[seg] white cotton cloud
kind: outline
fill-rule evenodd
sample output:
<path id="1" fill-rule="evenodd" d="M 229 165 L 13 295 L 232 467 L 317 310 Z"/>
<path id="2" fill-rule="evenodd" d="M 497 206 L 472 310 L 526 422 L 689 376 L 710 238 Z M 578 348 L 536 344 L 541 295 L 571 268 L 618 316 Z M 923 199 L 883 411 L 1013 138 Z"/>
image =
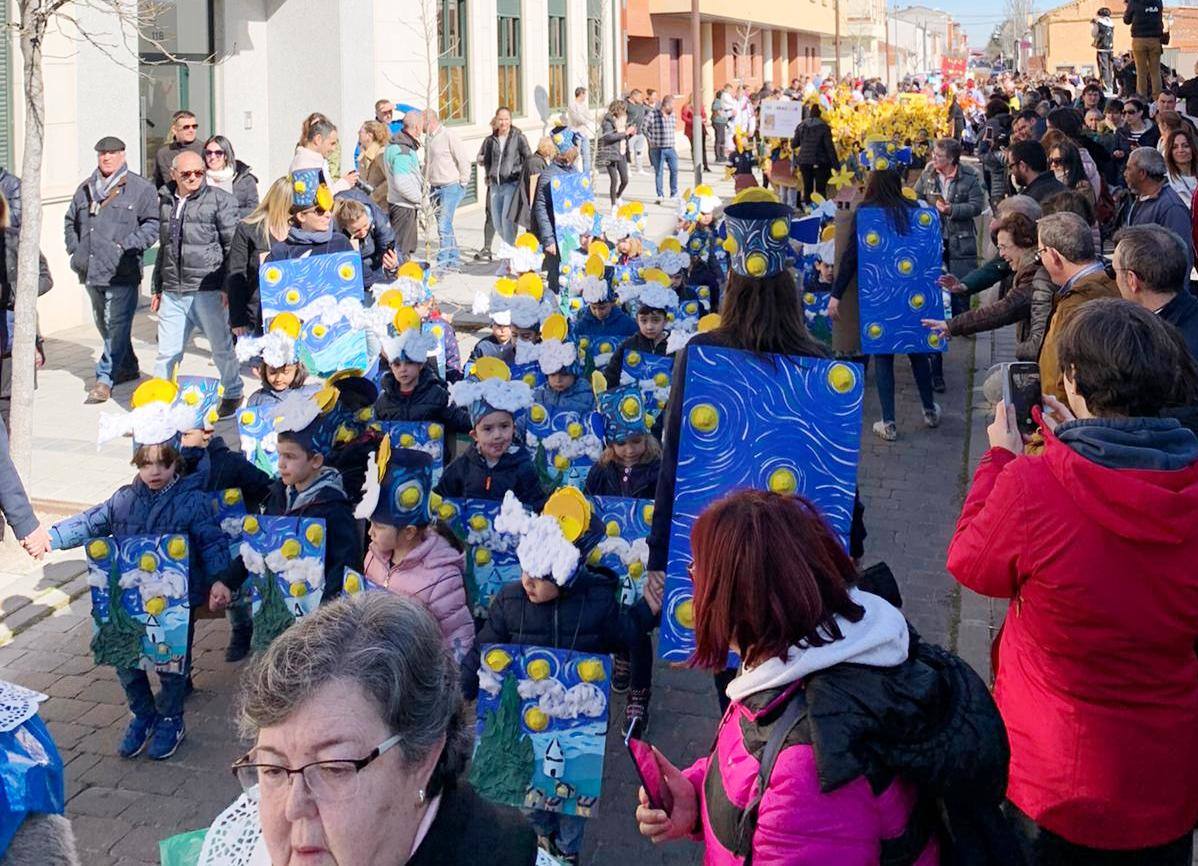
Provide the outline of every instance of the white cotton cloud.
<path id="1" fill-rule="evenodd" d="M 223 519 L 220 524 L 220 528 L 225 535 L 235 538 L 242 535 L 243 517 L 238 515 L 231 515 Z"/>
<path id="2" fill-rule="evenodd" d="M 593 460 L 598 460 L 602 455 L 604 448 L 603 442 L 592 433 L 588 433 L 576 439 L 572 438 L 564 430 L 550 434 L 543 439 L 543 444 L 546 450 L 563 456 L 571 460 L 584 456 L 588 457 Z"/>
<path id="3" fill-rule="evenodd" d="M 523 533 L 517 548 L 517 555 L 523 571 L 536 578 L 551 578 L 560 586 L 566 584 L 575 572 L 580 556 L 578 548 L 566 539 L 557 520 L 552 517 L 541 516 L 534 519 L 528 529 Z"/>
<path id="4" fill-rule="evenodd" d="M 517 340 L 515 344 L 515 354 L 514 358 L 517 365 L 522 365 L 537 362 L 540 358 L 542 350 L 542 344 L 523 340 Z"/>
<path id="5" fill-rule="evenodd" d="M 602 691 L 592 683 L 584 682 L 576 684 L 568 689 L 556 678 L 548 678 L 544 680 L 521 680 L 518 684 L 518 691 L 522 699 L 538 698 L 538 707 L 548 716 L 561 719 L 600 718 L 606 710 L 607 702 Z"/>
<path id="6" fill-rule="evenodd" d="M 502 679 L 500 675 L 493 671 L 485 665 L 480 665 L 478 672 L 479 678 L 479 688 L 483 691 L 492 696 L 496 696 L 500 693 L 502 686 Z"/>
<path id="7" fill-rule="evenodd" d="M 609 288 L 605 279 L 601 277 L 587 274 L 576 277 L 571 286 L 575 293 L 581 296 L 586 303 L 602 303 L 607 299 Z"/>
<path id="8" fill-rule="evenodd" d="M 249 572 L 260 576 L 266 574 L 266 564 L 263 556 L 247 542 L 243 541 L 240 546 L 239 552 L 244 565 Z"/>
<path id="9" fill-rule="evenodd" d="M 496 378 L 481 380 L 463 380 L 449 385 L 451 403 L 457 406 L 469 407 L 477 401 L 481 400 L 495 409 L 509 412 L 513 414 L 532 405 L 532 390 L 525 382 L 517 380 L 506 381 Z"/>
<path id="10" fill-rule="evenodd" d="M 275 433 L 303 430 L 319 416 L 320 410 L 317 404 L 307 395 L 295 390 L 289 390 L 274 411 L 274 421 L 273 428 Z"/>
<path id="11" fill-rule="evenodd" d="M 541 370 L 546 376 L 558 372 L 574 363 L 577 358 L 577 347 L 572 343 L 555 339 L 543 340 L 540 345 L 539 362 Z"/>
<path id="12" fill-rule="evenodd" d="M 246 363 L 256 356 L 260 356 L 269 366 L 276 367 L 284 366 L 297 360 L 296 340 L 282 330 L 276 330 L 259 337 L 238 337 L 235 348 L 236 357 L 242 363 Z"/>

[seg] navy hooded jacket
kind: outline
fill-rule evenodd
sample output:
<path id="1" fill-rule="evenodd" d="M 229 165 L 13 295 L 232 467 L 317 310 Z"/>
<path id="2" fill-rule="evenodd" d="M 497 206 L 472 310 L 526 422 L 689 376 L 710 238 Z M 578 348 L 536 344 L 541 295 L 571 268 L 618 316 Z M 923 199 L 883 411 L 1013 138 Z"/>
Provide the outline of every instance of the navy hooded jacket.
<path id="1" fill-rule="evenodd" d="M 463 453 L 449 463 L 434 489 L 440 496 L 454 498 L 470 498 L 501 501 L 508 490 L 513 492 L 526 509 L 539 513 L 546 502 L 547 496 L 541 485 L 531 458 L 526 448 L 514 446 L 502 455 L 494 467 L 490 467 L 473 442 Z"/>
<path id="2" fill-rule="evenodd" d="M 449 406 L 448 388 L 428 366 L 421 369 L 415 388 L 409 393 L 403 393 L 394 375 L 390 372 L 384 373 L 379 396 L 375 404 L 375 418 L 380 421 L 438 422 L 450 433 L 468 433 L 471 428 L 468 412 L 462 407 Z"/>

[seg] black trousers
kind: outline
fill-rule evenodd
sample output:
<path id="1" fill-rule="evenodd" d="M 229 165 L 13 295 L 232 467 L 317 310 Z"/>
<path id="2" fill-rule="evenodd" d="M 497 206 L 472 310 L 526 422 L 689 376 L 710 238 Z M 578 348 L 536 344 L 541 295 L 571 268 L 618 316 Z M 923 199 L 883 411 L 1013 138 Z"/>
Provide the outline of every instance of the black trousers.
<path id="1" fill-rule="evenodd" d="M 1026 866 L 1191 866 L 1193 850 L 1193 835 L 1189 832 L 1172 842 L 1150 848 L 1128 851 L 1116 851 L 1096 849 L 1074 844 L 1043 828 L 1008 801 L 1003 807 L 1022 849 Z"/>
<path id="2" fill-rule="evenodd" d="M 417 245 L 417 238 L 418 216 L 416 208 L 408 208 L 393 204 L 389 204 L 389 218 L 395 234 L 395 246 L 397 253 L 402 261 L 406 261 L 412 257 Z"/>
<path id="3" fill-rule="evenodd" d="M 831 173 L 831 167 L 813 164 L 799 165 L 803 181 L 803 203 L 810 202 L 812 193 L 816 192 L 825 197 L 827 193 L 827 186 Z"/>
<path id="4" fill-rule="evenodd" d="M 714 138 L 714 149 L 715 153 L 714 158 L 717 163 L 721 163 L 725 161 L 725 139 L 727 124 L 713 124 Z"/>
<path id="5" fill-rule="evenodd" d="M 627 161 L 624 156 L 611 158 L 606 167 L 610 181 L 609 197 L 612 204 L 622 195 L 628 183 L 629 178 Z"/>

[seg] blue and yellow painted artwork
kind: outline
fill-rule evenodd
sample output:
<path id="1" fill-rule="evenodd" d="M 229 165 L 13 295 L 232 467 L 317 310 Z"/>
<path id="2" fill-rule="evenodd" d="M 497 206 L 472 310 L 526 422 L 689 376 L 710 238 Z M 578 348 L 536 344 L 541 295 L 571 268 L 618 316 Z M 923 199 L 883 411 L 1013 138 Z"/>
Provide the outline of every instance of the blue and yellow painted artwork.
<path id="1" fill-rule="evenodd" d="M 347 567 L 343 570 L 343 595 L 348 596 L 353 596 L 363 592 L 384 590 L 384 587 L 368 579 L 363 572 Z"/>
<path id="2" fill-rule="evenodd" d="M 551 411 L 539 403 L 534 403 L 526 414 L 526 443 L 533 453 L 533 461 L 543 488 L 550 491 L 563 486 L 582 488 L 590 469 L 602 454 L 604 446 L 604 418 L 599 412 L 581 413 L 570 411 Z"/>
<path id="3" fill-rule="evenodd" d="M 539 362 L 535 361 L 520 363 L 512 362 L 509 366 L 512 381 L 522 381 L 534 390 L 547 382 L 546 377 L 541 369 Z"/>
<path id="4" fill-rule="evenodd" d="M 578 172 L 556 174 L 549 182 L 554 214 L 556 243 L 563 273 L 568 276 L 567 269 L 573 253 L 581 248 L 580 238 L 593 232 L 595 210 L 593 185 L 589 175 Z"/>
<path id="5" fill-rule="evenodd" d="M 341 370 L 367 370 L 373 360 L 365 331 L 353 327 L 348 319 L 341 318 L 331 323 L 316 319 L 304 323 L 296 347 L 298 357 L 310 373 L 326 378 Z"/>
<path id="6" fill-rule="evenodd" d="M 278 407 L 272 403 L 265 403 L 255 406 L 247 406 L 238 411 L 237 419 L 241 450 L 246 459 L 259 469 L 275 478 L 278 474 L 277 434 L 274 428 L 274 410 Z"/>
<path id="7" fill-rule="evenodd" d="M 179 674 L 185 673 L 190 613 L 189 591 L 189 546 L 187 536 L 181 534 L 94 538 L 86 543 L 85 548 L 93 610 L 93 630 L 92 647 L 97 664 Z"/>
<path id="8" fill-rule="evenodd" d="M 292 621 L 311 615 L 320 604 L 325 584 L 324 565 L 325 561 L 326 529 L 324 519 L 260 515 L 247 515 L 243 520 L 243 541 L 241 555 L 249 575 L 252 610 L 255 624 L 255 642 L 260 624 L 268 635 L 267 643 Z"/>
<path id="9" fill-rule="evenodd" d="M 660 641 L 660 656 L 671 661 L 685 661 L 692 653 L 694 616 L 692 584 L 687 570 L 691 562 L 690 531 L 697 517 L 711 503 L 736 490 L 750 488 L 803 495 L 814 503 L 846 547 L 851 524 L 858 459 L 864 377 L 861 366 L 850 362 L 793 356 L 764 355 L 713 346 L 694 346 L 688 349 L 673 518 L 669 531 L 669 552 Z"/>
<path id="10" fill-rule="evenodd" d="M 831 321 L 828 315 L 828 308 L 831 297 L 831 292 L 809 286 L 802 292 L 802 304 L 805 322 L 808 330 L 814 338 L 830 347 L 832 338 L 832 330 Z"/>
<path id="11" fill-rule="evenodd" d="M 658 415 L 665 407 L 669 396 L 674 363 L 674 355 L 658 355 L 632 350 L 625 352 L 622 373 L 638 384 L 644 396 L 646 408 L 651 414 Z"/>
<path id="12" fill-rule="evenodd" d="M 921 319 L 944 319 L 942 294 L 937 281 L 942 271 L 942 241 L 939 215 L 933 207 L 909 207 L 909 229 L 905 235 L 895 232 L 885 212 L 878 207 L 860 207 L 857 212 L 858 268 L 861 344 L 863 354 L 908 354 L 946 351 L 945 339 L 921 325 Z"/>
<path id="13" fill-rule="evenodd" d="M 445 431 L 444 426 L 436 422 L 377 421 L 372 425 L 385 435 L 390 434 L 393 447 L 423 451 L 433 457 L 432 472 L 432 482 L 434 486 L 439 480 L 444 469 L 444 445 Z"/>
<path id="14" fill-rule="evenodd" d="M 242 535 L 242 524 L 247 512 L 241 488 L 229 488 L 209 493 L 209 497 L 215 517 L 222 531 L 229 540 L 231 558 L 240 557 L 240 547 Z"/>
<path id="15" fill-rule="evenodd" d="M 599 496 L 592 499 L 595 506 L 595 516 L 604 525 L 604 538 L 592 549 L 587 564 L 607 567 L 617 574 L 619 581 L 618 595 L 621 606 L 629 607 L 642 597 L 648 558 L 647 538 L 651 527 L 654 504 L 653 500 L 621 497 Z"/>
<path id="16" fill-rule="evenodd" d="M 444 381 L 446 377 L 446 325 L 440 321 L 424 321 L 421 325 L 422 333 L 432 335 L 435 342 L 434 355 L 438 376 Z"/>
<path id="17" fill-rule="evenodd" d="M 602 333 L 592 333 L 580 328 L 575 334 L 578 349 L 579 359 L 584 375 L 588 375 L 592 371 L 605 369 L 615 351 L 626 337 Z"/>
<path id="18" fill-rule="evenodd" d="M 327 296 L 339 301 L 345 298 L 363 299 L 363 284 L 360 254 L 354 250 L 299 258 L 265 262 L 259 267 L 259 289 L 263 320 L 267 323 L 282 312 L 293 312 L 302 320 L 309 317 L 307 308 L 320 298 Z"/>
<path id="19" fill-rule="evenodd" d="M 471 784 L 483 797 L 509 806 L 543 810 L 583 817 L 594 815 L 601 793 L 609 707 L 611 672 L 611 656 L 524 645 L 488 644 L 481 646 L 475 746 L 470 775 Z"/>
<path id="20" fill-rule="evenodd" d="M 492 598 L 505 584 L 520 579 L 521 569 L 516 553 L 518 538 L 494 530 L 494 520 L 499 513 L 501 502 L 493 500 L 444 498 L 435 507 L 436 514 L 462 541 L 467 548 L 465 581 L 467 594 L 475 618 L 486 618 Z"/>

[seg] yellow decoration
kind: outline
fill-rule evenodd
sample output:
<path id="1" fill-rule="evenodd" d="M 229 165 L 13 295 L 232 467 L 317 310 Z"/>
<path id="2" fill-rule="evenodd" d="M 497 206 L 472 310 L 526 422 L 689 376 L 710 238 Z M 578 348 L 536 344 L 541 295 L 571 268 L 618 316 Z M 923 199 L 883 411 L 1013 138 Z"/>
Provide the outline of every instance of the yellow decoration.
<path id="1" fill-rule="evenodd" d="M 843 187 L 853 184 L 853 172 L 847 168 L 841 167 L 833 172 L 829 178 L 828 185 L 837 190 Z"/>
<path id="2" fill-rule="evenodd" d="M 542 324 L 540 333 L 542 340 L 565 340 L 568 332 L 568 325 L 564 316 L 560 313 L 553 313 L 545 319 Z"/>
<path id="3" fill-rule="evenodd" d="M 618 537 L 620 533 L 620 527 L 618 521 L 612 520 L 606 523 L 605 528 L 605 532 L 608 537 Z"/>
<path id="4" fill-rule="evenodd" d="M 438 517 L 444 521 L 448 521 L 456 515 L 457 511 L 456 507 L 452 503 L 444 502 L 440 504 L 437 510 Z"/>
<path id="5" fill-rule="evenodd" d="M 836 229 L 834 224 L 827 225 L 821 232 L 820 238 L 821 242 L 827 242 L 835 239 Z"/>
<path id="6" fill-rule="evenodd" d="M 475 563 L 480 566 L 486 566 L 491 562 L 492 558 L 491 551 L 486 548 L 478 548 L 475 552 Z"/>
<path id="7" fill-rule="evenodd" d="M 231 488 L 225 490 L 222 495 L 222 497 L 224 504 L 230 506 L 234 505 L 242 500 L 242 494 L 240 488 Z"/>
<path id="8" fill-rule="evenodd" d="M 614 349 L 613 345 L 609 342 L 604 342 L 600 343 L 599 348 L 599 353 L 609 353 Z"/>
<path id="9" fill-rule="evenodd" d="M 937 349 L 941 346 L 942 340 L 941 336 L 937 333 L 933 332 L 927 336 L 927 342 L 930 347 Z"/>
<path id="10" fill-rule="evenodd" d="M 897 263 L 897 268 L 900 273 L 906 276 L 911 274 L 914 268 L 914 264 L 913 261 L 907 258 L 902 258 Z"/>
<path id="11" fill-rule="evenodd" d="M 346 262 L 339 266 L 338 271 L 338 275 L 344 280 L 349 281 L 355 276 L 356 270 L 352 264 Z"/>
<path id="12" fill-rule="evenodd" d="M 168 404 L 173 403 L 178 393 L 178 388 L 177 384 L 168 380 L 159 378 L 152 378 L 140 384 L 133 393 L 130 403 L 131 407 L 135 409 L 159 402 Z"/>
<path id="13" fill-rule="evenodd" d="M 663 271 L 657 268 L 644 268 L 641 273 L 641 278 L 644 283 L 655 282 L 667 288 L 671 287 L 672 281 L 670 276 Z"/>
<path id="14" fill-rule="evenodd" d="M 745 269 L 749 276 L 754 277 L 761 277 L 768 271 L 768 261 L 765 255 L 758 251 L 754 251 L 747 256 L 745 262 Z"/>
<path id="15" fill-rule="evenodd" d="M 605 260 L 597 255 L 593 254 L 587 258 L 584 270 L 586 275 L 597 278 L 602 279 L 606 269 Z"/>
<path id="16" fill-rule="evenodd" d="M 635 367 L 639 365 L 642 359 L 638 351 L 628 351 L 625 357 L 625 363 L 629 366 Z"/>
<path id="17" fill-rule="evenodd" d="M 253 423 L 256 418 L 256 413 L 251 410 L 244 410 L 239 415 L 239 422 L 244 425 L 249 425 Z"/>
<path id="18" fill-rule="evenodd" d="M 825 197 L 817 192 L 812 192 L 809 197 L 811 202 L 816 205 L 822 205 L 826 201 Z"/>
<path id="19" fill-rule="evenodd" d="M 638 579 L 644 574 L 644 565 L 639 561 L 635 560 L 628 565 L 628 573 L 631 578 Z"/>
<path id="20" fill-rule="evenodd" d="M 543 658 L 536 658 L 529 662 L 526 669 L 526 673 L 530 679 L 539 681 L 548 678 L 551 672 L 550 666 L 547 660 Z"/>
<path id="21" fill-rule="evenodd" d="M 805 292 L 803 296 L 803 303 L 807 305 L 815 304 L 816 299 L 814 292 Z"/>
<path id="22" fill-rule="evenodd" d="M 711 404 L 704 403 L 696 406 L 691 410 L 690 417 L 691 425 L 700 432 L 707 433 L 713 432 L 718 426 L 720 418 L 718 410 Z"/>
<path id="23" fill-rule="evenodd" d="M 187 541 L 182 535 L 173 535 L 168 540 L 166 546 L 167 556 L 176 561 L 181 561 L 188 553 Z"/>
<path id="24" fill-rule="evenodd" d="M 414 280 L 422 283 L 424 279 L 424 271 L 417 262 L 409 260 L 402 265 L 397 272 L 397 278 L 404 279 L 404 278 Z"/>
<path id="25" fill-rule="evenodd" d="M 582 437 L 584 430 L 583 425 L 579 422 L 575 421 L 568 424 L 566 430 L 568 436 L 572 439 L 576 440 Z"/>
<path id="26" fill-rule="evenodd" d="M 641 411 L 641 404 L 636 397 L 629 396 L 624 398 L 620 405 L 620 411 L 623 416 L 628 419 L 634 419 Z"/>
<path id="27" fill-rule="evenodd" d="M 538 301 L 542 299 L 544 292 L 544 284 L 540 275 L 535 272 L 528 272 L 523 274 L 518 278 L 516 286 L 516 294 L 529 296 Z"/>
<path id="28" fill-rule="evenodd" d="M 679 603 L 674 609 L 674 618 L 677 624 L 681 626 L 685 629 L 692 630 L 694 627 L 694 608 L 692 600 L 688 599 Z"/>
<path id="29" fill-rule="evenodd" d="M 286 559 L 295 559 L 300 555 L 302 548 L 299 541 L 294 538 L 289 538 L 283 542 L 279 549 L 280 555 Z"/>
<path id="30" fill-rule="evenodd" d="M 547 411 L 543 405 L 539 404 L 533 404 L 530 408 L 530 417 L 534 422 L 539 424 L 544 422 L 547 417 Z"/>
<path id="31" fill-rule="evenodd" d="M 429 440 L 438 441 L 442 439 L 444 431 L 442 425 L 435 423 L 430 423 L 427 430 Z"/>
<path id="32" fill-rule="evenodd" d="M 599 259 L 600 261 L 605 262 L 611 257 L 611 251 L 607 244 L 599 240 L 592 240 L 587 249 L 588 257 L 594 257 Z"/>
<path id="33" fill-rule="evenodd" d="M 531 388 L 536 387 L 537 379 L 535 372 L 530 371 L 523 376 L 521 380 Z"/>
<path id="34" fill-rule="evenodd" d="M 385 474 L 386 468 L 390 460 L 392 449 L 390 436 L 384 436 L 380 444 L 376 457 L 376 466 L 378 474 L 378 480 L 381 482 Z"/>
<path id="35" fill-rule="evenodd" d="M 877 247 L 881 242 L 881 236 L 877 231 L 871 230 L 866 233 L 864 238 L 865 244 L 870 247 Z"/>
<path id="36" fill-rule="evenodd" d="M 902 195 L 910 201 L 918 201 L 918 195 L 912 187 L 904 186 L 902 189 Z M 920 226 L 928 227 L 931 223 L 931 217 L 930 213 L 924 212 L 918 218 Z"/>
<path id="37" fill-rule="evenodd" d="M 510 277 L 505 276 L 497 279 L 493 289 L 494 293 L 502 297 L 513 297 L 516 291 L 516 281 Z"/>
<path id="38" fill-rule="evenodd" d="M 399 497 L 399 504 L 406 509 L 411 509 L 416 507 L 421 501 L 423 492 L 419 484 L 414 483 L 401 490 Z"/>
<path id="39" fill-rule="evenodd" d="M 739 248 L 736 239 L 730 235 L 724 239 L 722 245 L 723 249 L 730 255 L 735 255 Z"/>
<path id="40" fill-rule="evenodd" d="M 597 547 L 593 547 L 587 557 L 587 561 L 589 565 L 594 566 L 598 565 L 602 558 L 602 551 Z"/>
<path id="41" fill-rule="evenodd" d="M 528 232 L 522 232 L 515 240 L 514 247 L 528 249 L 536 251 L 539 247 L 539 243 L 535 235 Z"/>
<path id="42" fill-rule="evenodd" d="M 286 291 L 284 295 L 284 300 L 289 304 L 293 305 L 298 303 L 300 299 L 300 294 L 298 290 L 293 288 Z"/>
<path id="43" fill-rule="evenodd" d="M 483 357 L 476 360 L 474 366 L 474 375 L 478 380 L 495 379 L 506 381 L 511 381 L 511 371 L 507 364 L 497 357 Z"/>
<path id="44" fill-rule="evenodd" d="M 500 648 L 492 648 L 485 653 L 484 662 L 489 669 L 497 673 L 504 672 L 514 659 L 509 652 Z"/>
<path id="45" fill-rule="evenodd" d="M 350 594 L 355 594 L 360 591 L 361 587 L 359 576 L 355 573 L 351 572 L 347 572 L 343 582 L 343 587 L 346 592 Z"/>
<path id="46" fill-rule="evenodd" d="M 324 538 L 324 528 L 319 524 L 315 523 L 308 526 L 305 532 L 305 537 L 312 545 L 319 546 L 322 542 Z"/>
<path id="47" fill-rule="evenodd" d="M 653 380 L 656 387 L 663 388 L 670 384 L 669 376 L 665 372 L 660 372 L 655 375 Z"/>
<path id="48" fill-rule="evenodd" d="M 926 304 L 926 296 L 921 293 L 914 293 L 909 300 L 909 304 L 913 310 L 921 310 Z"/>
<path id="49" fill-rule="evenodd" d="M 146 601 L 144 607 L 146 612 L 152 616 L 157 617 L 163 613 L 167 606 L 166 600 L 161 596 L 155 596 Z"/>
<path id="50" fill-rule="evenodd" d="M 769 490 L 776 493 L 788 495 L 792 495 L 796 492 L 798 484 L 797 477 L 793 470 L 784 467 L 776 469 L 770 474 L 767 484 Z"/>
<path id="51" fill-rule="evenodd" d="M 770 234 L 773 239 L 778 241 L 786 239 L 789 235 L 789 220 L 780 218 L 773 221 L 770 226 Z"/>
<path id="52" fill-rule="evenodd" d="M 571 465 L 570 459 L 561 454 L 554 455 L 553 462 L 554 468 L 560 471 L 564 471 L 569 469 Z"/>
<path id="53" fill-rule="evenodd" d="M 481 514 L 475 514 L 469 518 L 468 525 L 476 532 L 481 532 L 487 529 L 489 525 L 487 518 Z"/>
<path id="54" fill-rule="evenodd" d="M 316 192 L 315 201 L 316 206 L 327 212 L 332 210 L 334 205 L 334 199 L 332 194 L 328 187 L 322 183 Z"/>
<path id="55" fill-rule="evenodd" d="M 260 525 L 258 519 L 253 515 L 248 515 L 243 518 L 242 525 L 243 533 L 252 535 L 258 533 L 260 529 Z"/>
<path id="56" fill-rule="evenodd" d="M 589 525 L 592 513 L 591 503 L 577 488 L 563 487 L 554 492 L 549 498 L 542 510 L 542 515 L 554 517 L 558 522 L 566 539 L 572 542 L 578 539 Z"/>
<path id="57" fill-rule="evenodd" d="M 659 244 L 658 247 L 659 252 L 668 252 L 679 253 L 683 251 L 680 243 L 677 238 L 673 236 L 665 237 Z"/>
<path id="58" fill-rule="evenodd" d="M 600 371 L 597 370 L 592 373 L 591 382 L 593 393 L 597 396 L 607 391 L 607 385 L 605 375 Z"/>
<path id="59" fill-rule="evenodd" d="M 408 330 L 419 329 L 421 325 L 421 321 L 419 313 L 411 307 L 407 306 L 398 307 L 393 318 L 393 324 L 397 334 L 401 334 Z"/>
<path id="60" fill-rule="evenodd" d="M 603 663 L 596 659 L 586 659 L 579 662 L 577 666 L 578 675 L 583 682 L 598 682 L 605 679 L 605 672 Z"/>
<path id="61" fill-rule="evenodd" d="M 400 445 L 406 449 L 410 449 L 414 447 L 416 443 L 415 437 L 409 433 L 403 433 L 400 437 Z"/>
<path id="62" fill-rule="evenodd" d="M 654 505 L 650 503 L 644 506 L 642 510 L 642 519 L 648 524 L 652 524 L 654 513 Z"/>
<path id="63" fill-rule="evenodd" d="M 139 557 L 138 564 L 139 569 L 146 572 L 155 572 L 158 568 L 158 558 L 154 553 L 146 552 Z"/>
<path id="64" fill-rule="evenodd" d="M 88 556 L 92 559 L 102 559 L 108 556 L 110 549 L 109 544 L 103 539 L 94 539 L 87 544 L 86 551 Z"/>
<path id="65" fill-rule="evenodd" d="M 837 363 L 830 368 L 827 377 L 828 385 L 836 392 L 842 394 L 848 393 L 856 383 L 857 376 L 853 367 L 843 363 Z"/>
<path id="66" fill-rule="evenodd" d="M 276 266 L 270 266 L 265 271 L 263 275 L 263 280 L 270 286 L 276 285 L 282 277 L 282 270 Z"/>
<path id="67" fill-rule="evenodd" d="M 326 382 L 318 391 L 313 394 L 311 399 L 316 403 L 322 413 L 326 413 L 332 409 L 336 404 L 340 395 L 338 389 L 331 384 Z"/>
<path id="68" fill-rule="evenodd" d="M 524 714 L 524 722 L 526 727 L 530 730 L 536 732 L 542 732 L 548 727 L 549 721 L 549 716 L 538 707 L 534 705 L 529 707 Z"/>
<path id="69" fill-rule="evenodd" d="M 302 582 L 291 583 L 289 590 L 290 595 L 294 598 L 300 598 L 305 597 L 308 593 L 308 587 Z"/>
<path id="70" fill-rule="evenodd" d="M 867 328 L 867 335 L 872 338 L 877 339 L 882 335 L 883 329 L 881 325 L 877 323 L 871 323 Z"/>

